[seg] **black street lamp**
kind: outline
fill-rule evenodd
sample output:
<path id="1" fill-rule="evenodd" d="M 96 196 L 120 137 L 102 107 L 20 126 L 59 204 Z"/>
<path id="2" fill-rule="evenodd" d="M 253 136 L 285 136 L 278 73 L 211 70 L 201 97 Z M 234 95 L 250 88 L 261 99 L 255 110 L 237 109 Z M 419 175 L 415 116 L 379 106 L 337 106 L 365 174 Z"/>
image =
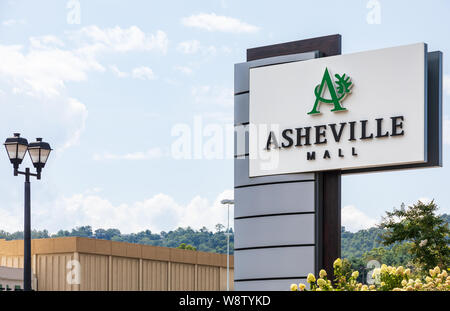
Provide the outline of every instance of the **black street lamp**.
<path id="1" fill-rule="evenodd" d="M 41 178 L 41 172 L 45 164 L 52 149 L 48 143 L 42 142 L 42 138 L 37 138 L 35 142 L 28 144 L 28 141 L 24 138 L 20 137 L 20 133 L 14 133 L 14 137 L 7 138 L 4 144 L 10 160 L 14 168 L 14 176 L 25 175 L 25 191 L 24 214 L 24 290 L 29 292 L 32 288 L 31 283 L 31 214 L 30 209 L 31 205 L 30 200 L 30 176 L 35 176 L 39 181 Z M 32 163 L 36 170 L 37 174 L 30 173 L 30 169 L 26 168 L 24 173 L 18 170 L 19 166 L 22 162 L 27 151 L 29 152 Z"/>

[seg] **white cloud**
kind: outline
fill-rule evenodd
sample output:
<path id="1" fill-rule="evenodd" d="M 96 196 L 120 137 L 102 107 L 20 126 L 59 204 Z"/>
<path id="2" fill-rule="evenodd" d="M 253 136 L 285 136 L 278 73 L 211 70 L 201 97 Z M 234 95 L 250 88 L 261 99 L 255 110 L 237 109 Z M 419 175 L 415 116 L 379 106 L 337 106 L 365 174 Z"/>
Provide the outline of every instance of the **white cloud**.
<path id="1" fill-rule="evenodd" d="M 258 32 L 259 28 L 253 25 L 248 24 L 237 19 L 230 17 L 217 15 L 214 13 L 207 14 L 205 13 L 200 13 L 202 14 L 192 15 L 188 17 L 182 18 L 182 24 L 185 26 L 203 29 L 209 31 L 216 31 L 234 33 L 253 33 Z"/>
<path id="2" fill-rule="evenodd" d="M 44 41 L 36 39 L 33 46 L 26 53 L 22 46 L 14 45 L 0 45 L 0 72 L 0 77 L 6 80 L 20 89 L 25 89 L 26 93 L 30 95 L 50 97 L 59 95 L 67 82 L 77 82 L 87 80 L 87 71 L 102 71 L 103 67 L 95 61 L 86 58 L 72 51 L 56 48 L 49 46 L 44 47 Z M 35 48 L 37 44 L 40 48 Z"/>
<path id="3" fill-rule="evenodd" d="M 63 41 L 58 38 L 58 37 L 51 35 L 47 35 L 43 36 L 35 37 L 30 37 L 30 43 L 32 48 L 39 49 L 47 49 L 57 47 L 63 47 L 64 45 Z"/>
<path id="4" fill-rule="evenodd" d="M 34 224 L 39 224 L 38 229 L 48 229 L 52 234 L 61 229 L 69 229 L 83 225 L 91 225 L 94 229 L 101 228 L 117 228 L 125 233 L 129 233 L 149 229 L 155 232 L 174 230 L 179 227 L 185 227 L 189 226 L 197 230 L 204 226 L 213 231 L 214 226 L 219 223 L 226 225 L 227 219 L 227 208 L 220 203 L 223 198 L 233 199 L 233 190 L 226 190 L 218 195 L 213 202 L 200 196 L 196 196 L 186 204 L 178 203 L 171 197 L 165 194 L 157 194 L 150 198 L 132 203 L 114 204 L 101 196 L 96 192 L 91 191 L 66 197 L 61 197 L 52 202 L 44 204 L 34 203 L 33 214 Z M 13 210 L 0 207 L 0 229 L 11 231 L 21 230 L 22 224 L 17 220 L 21 219 L 20 209 Z M 234 218 L 233 208 L 230 208 L 230 227 Z"/>
<path id="5" fill-rule="evenodd" d="M 23 229 L 23 225 L 21 221 L 22 220 L 18 214 L 19 209 L 10 209 L 0 208 L 0 230 L 3 230 L 9 232 L 22 231 Z"/>
<path id="6" fill-rule="evenodd" d="M 23 19 L 10 19 L 2 22 L 2 25 L 8 27 L 18 25 L 22 25 L 26 24 L 26 21 Z"/>
<path id="7" fill-rule="evenodd" d="M 53 35 L 30 37 L 28 46 L 16 45 L 0 45 L 0 81 L 4 96 L 8 102 L 18 102 L 0 115 L 0 120 L 10 124 L 22 124 L 23 120 L 29 120 L 20 128 L 24 131 L 38 128 L 39 132 L 51 133 L 54 147 L 60 151 L 77 143 L 84 129 L 88 113 L 88 107 L 65 92 L 67 83 L 86 81 L 90 72 L 102 72 L 106 69 L 98 62 L 100 52 L 158 51 L 166 53 L 168 45 L 167 35 L 161 31 L 151 34 L 147 34 L 135 26 L 124 28 L 117 27 L 102 29 L 96 26 L 87 26 L 69 36 L 72 41 L 69 49 L 64 41 Z M 115 66 L 111 66 L 110 70 L 120 77 L 128 76 L 138 79 L 156 79 L 155 75 L 149 67 L 136 67 L 129 73 L 123 73 Z M 39 122 L 36 121 L 36 115 L 40 115 Z M 20 116 L 20 120 L 15 120 L 16 116 Z M 42 115 L 42 111 L 48 112 Z"/>
<path id="8" fill-rule="evenodd" d="M 341 214 L 341 218 L 342 226 L 345 226 L 346 230 L 354 232 L 363 229 L 367 229 L 376 225 L 378 221 L 368 216 L 354 206 L 350 205 L 342 208 Z"/>
<path id="9" fill-rule="evenodd" d="M 202 85 L 204 86 L 199 86 L 191 88 L 191 93 L 196 103 L 202 105 L 217 105 L 227 107 L 232 107 L 233 103 L 233 89 L 226 87 L 216 86 Z"/>
<path id="10" fill-rule="evenodd" d="M 50 36 L 34 37 L 30 38 L 30 45 L 27 50 L 23 46 L 15 45 L 0 45 L 0 81 L 4 82 L 11 87 L 8 100 L 20 102 L 20 106 L 14 105 L 10 106 L 9 112 L 13 118 L 20 116 L 25 120 L 30 120 L 22 130 L 37 129 L 41 132 L 53 133 L 52 140 L 55 148 L 59 151 L 77 144 L 84 129 L 88 113 L 86 105 L 74 98 L 69 97 L 65 93 L 66 84 L 70 82 L 86 81 L 89 71 L 104 71 L 103 67 L 94 60 L 86 57 L 74 51 L 63 49 L 64 43 L 56 37 Z M 40 116 L 39 121 L 36 121 L 36 115 Z M 8 119 L 9 124 L 15 123 Z M 42 115 L 42 111 L 49 112 Z"/>
<path id="11" fill-rule="evenodd" d="M 122 28 L 118 26 L 111 28 L 107 28 L 103 29 L 95 25 L 84 27 L 74 35 L 84 44 L 83 51 L 88 53 L 108 51 L 122 52 L 139 51 L 150 51 L 154 50 L 166 53 L 168 46 L 168 39 L 167 34 L 163 31 L 159 30 L 154 34 L 146 34 L 138 26 L 132 26 L 128 28 Z"/>
<path id="12" fill-rule="evenodd" d="M 84 130 L 88 114 L 87 107 L 83 104 L 77 100 L 73 98 L 69 98 L 67 101 L 67 108 L 62 119 L 67 129 L 69 134 L 65 137 L 65 141 L 63 145 L 56 150 L 60 152 L 67 148 L 69 148 L 79 143 L 81 135 Z"/>
<path id="13" fill-rule="evenodd" d="M 163 157 L 163 152 L 160 148 L 156 147 L 157 148 L 152 148 L 144 152 L 138 152 L 123 154 L 122 155 L 109 153 L 98 154 L 94 154 L 93 159 L 97 161 L 104 160 L 142 160 L 157 159 Z"/>
<path id="14" fill-rule="evenodd" d="M 156 77 L 153 72 L 149 67 L 147 67 L 141 66 L 143 67 L 138 67 L 133 69 L 132 72 L 132 76 L 135 78 L 145 80 L 152 80 L 156 78 Z"/>
<path id="15" fill-rule="evenodd" d="M 129 76 L 129 74 L 125 72 L 120 71 L 116 65 L 111 65 L 110 68 L 112 72 L 113 72 L 116 77 L 121 78 L 125 78 Z"/>

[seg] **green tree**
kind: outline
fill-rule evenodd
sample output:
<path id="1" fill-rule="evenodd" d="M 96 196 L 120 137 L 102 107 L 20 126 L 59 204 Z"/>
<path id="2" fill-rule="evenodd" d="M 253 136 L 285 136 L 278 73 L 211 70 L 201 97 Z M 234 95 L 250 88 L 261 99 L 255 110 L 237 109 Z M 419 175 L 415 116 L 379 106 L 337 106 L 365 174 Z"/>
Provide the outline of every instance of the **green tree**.
<path id="1" fill-rule="evenodd" d="M 217 253 L 226 253 L 227 248 L 226 245 L 227 240 L 224 229 L 225 227 L 220 223 L 216 227 L 221 231 L 213 232 L 209 231 L 205 226 L 199 230 L 195 230 L 190 227 L 184 228 L 178 228 L 172 231 L 167 232 L 163 231 L 159 233 L 154 233 L 149 229 L 135 233 L 123 234 L 118 229 L 110 228 L 109 229 L 99 228 L 94 231 L 91 226 L 87 225 L 77 227 L 71 230 L 60 230 L 51 237 L 69 237 L 71 236 L 84 237 L 141 244 L 177 248 L 184 242 L 186 249 Z M 15 239 L 23 239 L 23 232 L 19 231 L 12 233 L 0 230 L 0 239 L 14 240 Z M 33 230 L 32 234 L 32 238 L 44 238 L 49 237 L 48 230 L 38 231 Z M 229 231 L 232 235 L 230 237 L 230 254 L 233 254 L 234 240 L 233 231 L 231 227 Z"/>
<path id="2" fill-rule="evenodd" d="M 403 203 L 399 210 L 394 208 L 393 212 L 386 212 L 386 216 L 383 220 L 379 227 L 386 230 L 382 235 L 383 245 L 391 245 L 400 242 L 410 242 L 410 252 L 413 256 L 413 260 L 416 265 L 426 271 L 437 266 L 446 269 L 450 263 L 449 235 L 450 231 L 447 223 L 444 218 L 436 215 L 437 206 L 433 201 L 427 204 L 419 202 L 406 208 Z"/>
<path id="3" fill-rule="evenodd" d="M 91 237 L 93 236 L 92 227 L 90 226 L 82 226 L 72 229 L 71 236 L 84 237 Z"/>
<path id="4" fill-rule="evenodd" d="M 225 226 L 219 223 L 218 225 L 217 223 L 215 227 L 216 231 L 217 232 L 222 232 L 224 230 Z"/>
<path id="5" fill-rule="evenodd" d="M 178 249 L 191 250 L 196 251 L 197 249 L 193 246 L 189 244 L 186 245 L 186 243 L 182 243 L 177 247 Z"/>

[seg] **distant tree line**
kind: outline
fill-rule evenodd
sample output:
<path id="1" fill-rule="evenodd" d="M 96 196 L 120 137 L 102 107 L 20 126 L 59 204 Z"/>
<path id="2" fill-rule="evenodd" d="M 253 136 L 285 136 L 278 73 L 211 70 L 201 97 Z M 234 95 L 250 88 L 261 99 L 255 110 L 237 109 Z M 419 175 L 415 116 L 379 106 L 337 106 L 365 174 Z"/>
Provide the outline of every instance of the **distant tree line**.
<path id="1" fill-rule="evenodd" d="M 66 230 L 61 230 L 54 234 L 50 235 L 47 230 L 38 231 L 33 229 L 31 238 L 71 237 L 69 236 L 83 237 L 158 246 L 187 249 L 225 254 L 227 249 L 225 230 L 223 224 L 218 224 L 215 228 L 215 232 L 209 231 L 206 227 L 196 230 L 189 227 L 185 228 L 179 228 L 173 231 L 164 231 L 157 233 L 147 230 L 136 233 L 124 234 L 118 229 L 98 229 L 94 231 L 91 226 L 82 226 L 74 228 L 70 231 Z M 411 241 L 394 242 L 388 245 L 385 244 L 383 237 L 389 230 L 385 228 L 375 227 L 358 231 L 354 233 L 347 231 L 342 226 L 341 237 L 341 241 L 342 245 L 341 250 L 342 257 L 350 261 L 352 268 L 363 272 L 367 267 L 367 262 L 373 259 L 388 265 L 402 265 L 406 266 L 413 258 L 411 251 L 412 246 Z M 17 239 L 23 239 L 23 232 L 19 231 L 18 232 L 10 233 L 0 230 L 0 239 L 12 240 Z M 234 233 L 232 227 L 230 230 L 230 253 L 233 254 L 234 248 Z M 439 217 L 447 224 L 450 220 L 450 215 L 445 214 Z"/>
<path id="2" fill-rule="evenodd" d="M 209 231 L 206 227 L 196 230 L 189 227 L 185 228 L 179 228 L 173 231 L 163 231 L 159 233 L 153 233 L 149 230 L 142 231 L 137 233 L 124 234 L 118 229 L 104 229 L 100 228 L 94 231 L 90 225 L 76 227 L 70 231 L 66 230 L 60 230 L 55 234 L 51 234 L 46 230 L 32 230 L 32 239 L 45 238 L 68 237 L 83 237 L 133 243 L 166 247 L 187 249 L 224 254 L 227 250 L 227 240 L 225 227 L 221 224 L 215 225 L 215 232 Z M 0 239 L 12 240 L 19 239 L 23 239 L 23 232 L 21 231 L 10 233 L 0 230 Z M 234 244 L 234 233 L 232 228 L 230 228 L 230 253 L 233 254 Z"/>

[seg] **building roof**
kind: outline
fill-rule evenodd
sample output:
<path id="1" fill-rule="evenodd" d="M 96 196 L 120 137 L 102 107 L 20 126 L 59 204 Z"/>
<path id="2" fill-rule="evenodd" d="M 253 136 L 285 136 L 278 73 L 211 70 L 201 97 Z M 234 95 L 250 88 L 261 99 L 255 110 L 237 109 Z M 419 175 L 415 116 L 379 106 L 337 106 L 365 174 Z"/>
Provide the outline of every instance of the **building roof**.
<path id="1" fill-rule="evenodd" d="M 97 239 L 80 237 L 63 237 L 60 238 L 32 239 L 31 248 L 32 255 L 37 254 L 47 254 L 70 253 L 76 252 L 80 253 L 124 257 L 128 258 L 145 259 L 164 261 L 227 267 L 227 255 L 212 253 L 172 248 L 138 244 Z M 23 240 L 13 240 L 7 241 L 0 238 L 0 255 L 19 256 L 23 256 Z M 230 267 L 234 267 L 234 258 L 230 255 Z"/>

